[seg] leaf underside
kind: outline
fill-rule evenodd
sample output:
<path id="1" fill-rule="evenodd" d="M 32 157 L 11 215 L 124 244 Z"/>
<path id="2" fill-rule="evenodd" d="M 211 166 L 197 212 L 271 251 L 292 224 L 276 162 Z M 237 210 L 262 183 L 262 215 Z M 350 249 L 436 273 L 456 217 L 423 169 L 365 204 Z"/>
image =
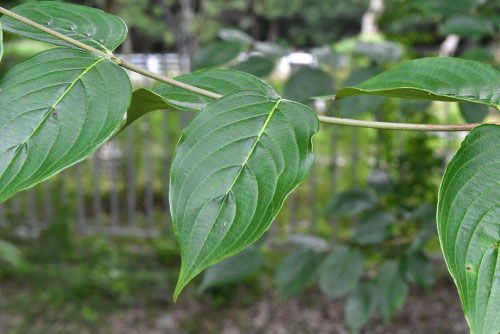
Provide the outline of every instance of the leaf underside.
<path id="1" fill-rule="evenodd" d="M 126 37 L 128 32 L 126 24 L 118 17 L 107 13 L 98 9 L 85 6 L 53 1 L 42 1 L 40 2 L 32 2 L 20 5 L 12 9 L 13 12 L 44 26 L 102 51 L 112 51 L 122 44 Z M 74 46 L 60 39 L 12 18 L 4 15 L 1 19 L 5 32 L 7 31 L 36 40 L 56 45 L 74 48 Z"/>
<path id="2" fill-rule="evenodd" d="M 0 79 L 0 139 L 0 203 L 19 191 L 33 186 L 90 155 L 109 138 L 119 125 L 130 101 L 131 89 L 130 82 L 125 72 L 117 65 L 106 58 L 101 58 L 86 52 L 67 48 L 57 48 L 37 54 L 29 60 L 10 69 Z"/>
<path id="3" fill-rule="evenodd" d="M 257 240 L 269 227 L 288 194 L 308 176 L 312 163 L 312 136 L 318 131 L 319 123 L 313 111 L 305 106 L 278 98 L 274 99 L 252 91 L 229 95 L 209 104 L 200 111 L 184 131 L 175 152 L 170 174 L 170 204 L 174 230 L 181 249 L 182 265 L 178 283 L 174 295 L 175 300 L 187 283 L 201 271 L 211 265 L 242 250 Z"/>
<path id="4" fill-rule="evenodd" d="M 454 58 L 441 58 L 435 57 L 412 60 L 396 66 L 376 76 L 353 87 L 346 87 L 339 90 L 334 98 L 338 100 L 346 97 L 360 95 L 373 95 L 391 97 L 456 102 L 466 101 L 493 106 L 498 109 L 500 105 L 500 76 L 499 71 L 489 66 L 474 61 Z"/>
<path id="5" fill-rule="evenodd" d="M 149 112 L 157 110 L 176 109 L 185 111 L 188 110 L 199 110 L 214 99 L 194 93 L 166 84 L 159 84 L 151 90 L 145 88 L 141 88 L 133 92 L 131 106 L 127 112 L 127 120 L 121 131 L 138 119 Z M 222 95 L 227 95 L 246 90 L 254 90 L 273 98 L 277 98 L 278 96 L 274 89 L 269 85 L 255 76 L 242 72 L 231 70 L 220 70 L 209 70 L 186 74 L 175 78 L 178 81 Z"/>
<path id="6" fill-rule="evenodd" d="M 363 272 L 365 259 L 363 255 L 359 250 L 350 248 L 346 246 L 341 246 L 334 250 L 324 261 L 321 271 L 320 284 L 322 291 L 334 297 L 339 297 L 354 290 L 358 284 L 359 278 Z"/>
<path id="7" fill-rule="evenodd" d="M 448 268 L 458 288 L 464 311 L 472 333 L 495 334 L 500 331 L 500 258 L 498 252 L 500 237 L 500 125 L 483 125 L 473 129 L 463 142 L 461 147 L 448 165 L 440 187 L 437 218 L 439 237 Z"/>

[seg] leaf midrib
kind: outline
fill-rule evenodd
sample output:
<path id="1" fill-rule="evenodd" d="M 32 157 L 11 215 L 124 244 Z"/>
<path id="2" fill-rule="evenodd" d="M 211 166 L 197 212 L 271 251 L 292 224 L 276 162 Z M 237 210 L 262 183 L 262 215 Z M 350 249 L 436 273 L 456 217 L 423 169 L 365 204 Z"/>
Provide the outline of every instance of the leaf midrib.
<path id="1" fill-rule="evenodd" d="M 245 166 L 246 166 L 255 149 L 266 129 L 275 111 L 282 100 L 281 98 L 277 99 L 265 121 L 254 142 L 249 152 L 244 161 L 241 165 L 231 185 L 228 189 L 221 203 L 218 211 L 215 217 L 214 222 L 218 220 L 220 213 L 225 202 L 232 190 Z M 183 277 L 183 272 L 188 273 L 190 272 L 195 264 L 198 257 L 205 244 L 206 238 L 205 238 L 198 251 L 193 258 L 190 267 L 182 271 L 179 277 Z M 223 238 L 214 246 L 215 250 L 221 241 L 222 243 Z M 192 239 L 193 231 L 192 229 L 191 232 L 189 242 L 190 243 Z M 207 235 L 208 237 L 213 229 L 215 222 Z M 184 286 L 186 281 L 184 280 L 182 287 Z M 229 232 L 230 226 L 228 230 Z"/>
<path id="2" fill-rule="evenodd" d="M 17 157 L 22 148 L 40 128 L 50 116 L 52 112 L 56 107 L 69 93 L 78 81 L 84 77 L 92 68 L 102 61 L 106 59 L 105 57 L 100 57 L 88 66 L 84 71 L 76 77 L 61 95 L 57 101 L 50 107 L 45 115 L 39 123 L 31 133 L 22 143 L 18 145 L 16 151 L 0 176 L 0 179 L 4 174 L 10 167 L 13 162 Z M 6 189 L 10 185 L 11 181 L 15 179 L 19 172 L 11 179 L 11 180 L 0 189 L 0 193 Z"/>

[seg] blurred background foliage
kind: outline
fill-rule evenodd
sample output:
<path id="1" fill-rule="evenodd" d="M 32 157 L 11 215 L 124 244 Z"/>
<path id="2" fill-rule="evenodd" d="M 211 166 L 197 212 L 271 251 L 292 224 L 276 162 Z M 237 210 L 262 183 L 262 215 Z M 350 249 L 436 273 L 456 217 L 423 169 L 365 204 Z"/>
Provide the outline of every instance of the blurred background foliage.
<path id="1" fill-rule="evenodd" d="M 329 307 L 340 310 L 312 323 L 302 319 L 283 326 L 285 333 L 356 332 L 365 326 L 369 333 L 401 332 L 412 327 L 415 333 L 440 332 L 467 333 L 454 287 L 444 265 L 434 225 L 438 188 L 445 166 L 465 134 L 454 134 L 380 131 L 323 125 L 315 139 L 315 164 L 310 178 L 292 194 L 270 231 L 255 245 L 212 267 L 190 285 L 179 304 L 172 304 L 171 295 L 179 266 L 178 248 L 162 204 L 165 154 L 170 155 L 187 120 L 185 114 L 156 112 L 150 115 L 150 142 L 140 135 L 135 137 L 133 159 L 137 174 L 135 186 L 140 198 L 147 187 L 148 170 L 153 172 L 154 219 L 161 232 L 159 238 L 115 237 L 95 234 L 83 235 L 75 232 L 74 206 L 78 184 L 66 176 L 68 205 L 60 205 L 53 220 L 36 238 L 26 237 L 16 226 L 0 227 L 0 329 L 14 333 L 76 332 L 149 332 L 134 321 L 127 311 L 142 312 L 136 319 L 147 324 L 161 316 L 166 325 L 151 325 L 174 332 L 219 333 L 226 326 L 224 312 L 230 312 L 240 332 L 276 332 L 269 322 L 258 324 L 244 311 L 263 301 L 271 295 L 272 305 L 286 309 L 286 301 L 297 297 L 303 310 L 326 308 L 319 300 L 338 301 Z M 453 56 L 480 61 L 499 68 L 500 3 L 493 0 L 382 0 L 383 8 L 376 8 L 377 1 L 359 0 L 83 0 L 71 2 L 104 9 L 122 17 L 129 27 L 129 38 L 117 52 L 150 54 L 177 53 L 191 59 L 191 70 L 221 67 L 251 73 L 272 84 L 286 98 L 310 105 L 321 114 L 371 120 L 419 123 L 458 123 L 500 119 L 497 112 L 480 105 L 430 102 L 363 96 L 338 101 L 308 99 L 312 96 L 333 94 L 340 87 L 359 83 L 402 61 L 425 56 Z M 6 34 L 1 71 L 49 47 Z M 450 291 L 441 306 L 426 319 L 405 317 L 415 307 L 404 303 L 409 297 L 413 302 L 441 294 L 443 290 Z M 82 172 L 84 185 L 94 184 L 91 162 L 85 161 Z M 103 201 L 110 200 L 110 179 L 100 178 Z M 122 203 L 128 184 L 120 178 L 117 189 Z M 142 149 L 151 144 L 152 161 L 145 161 Z M 136 218 L 140 226 L 146 219 L 140 207 Z M 3 1 L 1 6 L 12 7 L 25 1 Z M 92 190 L 85 192 L 84 202 L 92 205 Z M 364 31 L 371 14 L 375 21 L 371 31 Z M 333 319 L 339 322 L 339 327 L 320 327 Z M 143 134 L 143 122 L 133 124 L 136 133 Z M 449 320 L 463 325 L 454 329 L 443 323 Z M 123 146 L 127 135 L 119 135 L 115 140 Z M 168 132 L 160 126 L 165 118 L 169 124 Z M 55 203 L 61 194 L 53 191 Z M 8 210 L 5 216 L 16 218 Z M 40 201 L 44 193 L 36 192 Z"/>

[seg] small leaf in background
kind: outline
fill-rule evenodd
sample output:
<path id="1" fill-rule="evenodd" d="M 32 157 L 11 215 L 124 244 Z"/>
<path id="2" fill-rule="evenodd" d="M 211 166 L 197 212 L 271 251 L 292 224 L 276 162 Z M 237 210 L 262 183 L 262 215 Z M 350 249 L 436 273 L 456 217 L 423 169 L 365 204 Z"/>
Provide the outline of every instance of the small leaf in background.
<path id="1" fill-rule="evenodd" d="M 403 99 L 398 99 L 399 107 L 399 113 L 404 121 L 405 120 L 408 119 L 415 115 L 420 114 L 425 114 L 425 112 L 429 107 L 431 105 L 431 101 L 427 100 Z"/>
<path id="2" fill-rule="evenodd" d="M 219 29 L 218 34 L 219 38 L 226 41 L 239 43 L 243 45 L 249 45 L 253 43 L 253 38 L 249 35 L 243 31 L 236 29 L 229 28 Z"/>
<path id="3" fill-rule="evenodd" d="M 360 278 L 363 272 L 365 261 L 363 254 L 357 249 L 350 248 L 346 246 L 339 246 L 333 250 L 323 262 L 320 272 L 320 287 L 324 292 L 333 297 L 340 297 L 354 290 L 357 286 Z"/>
<path id="4" fill-rule="evenodd" d="M 460 148 L 447 166 L 440 188 L 437 215 L 438 234 L 448 269 L 457 286 L 464 312 L 472 333 L 497 334 L 500 330 L 500 322 L 498 306 L 500 302 L 500 267 L 499 263 L 500 219 L 500 125 L 482 125 L 473 129 L 464 140 Z"/>
<path id="5" fill-rule="evenodd" d="M 265 55 L 270 57 L 277 58 L 282 57 L 287 55 L 292 51 L 290 47 L 283 45 L 275 43 L 269 42 L 256 42 L 255 45 L 255 49 Z"/>
<path id="6" fill-rule="evenodd" d="M 339 100 L 337 103 L 342 117 L 356 118 L 366 113 L 375 111 L 382 103 L 385 99 L 384 97 L 374 96 L 357 96 L 347 100 Z M 358 84 L 375 76 L 380 73 L 380 69 L 376 67 L 369 67 L 358 69 L 353 71 L 343 84 L 345 86 L 353 86 Z"/>
<path id="7" fill-rule="evenodd" d="M 440 101 L 455 101 L 459 102 L 466 101 L 489 105 L 498 109 L 500 105 L 500 95 L 495 93 L 500 84 L 500 76 L 498 71 L 490 66 L 475 61 L 446 57 L 431 57 L 407 61 L 353 87 L 343 87 L 337 93 L 335 98 L 339 100 L 346 97 L 362 95 L 369 95 L 404 98 L 422 99 Z"/>
<path id="8" fill-rule="evenodd" d="M 312 147 L 312 136 L 318 131 L 319 125 L 317 116 L 309 107 L 293 102 L 271 98 L 254 91 L 245 91 L 226 96 L 208 104 L 198 113 L 184 130 L 175 151 L 170 172 L 170 206 L 175 234 L 181 248 L 182 263 L 178 282 L 174 295 L 175 299 L 187 283 L 204 269 L 244 249 L 260 238 L 269 227 L 281 208 L 288 194 L 309 175 L 313 160 Z"/>
<path id="9" fill-rule="evenodd" d="M 12 244 L 4 240 L 0 239 L 0 266 L 2 265 L 2 261 L 10 265 L 15 268 L 19 268 L 23 266 L 24 262 L 24 258 L 22 253 L 19 248 Z"/>
<path id="10" fill-rule="evenodd" d="M 486 63 L 493 64 L 495 61 L 495 57 L 494 53 L 490 50 L 486 48 L 479 47 L 475 47 L 467 50 L 461 54 L 460 54 L 459 58 L 477 61 L 482 63 Z"/>
<path id="11" fill-rule="evenodd" d="M 377 201 L 376 197 L 371 191 L 360 189 L 351 189 L 336 195 L 333 198 L 325 210 L 326 213 L 330 213 L 339 216 L 351 216 L 373 208 Z"/>
<path id="12" fill-rule="evenodd" d="M 434 284 L 435 280 L 435 273 L 434 266 L 429 258 L 422 252 L 418 251 L 419 252 L 412 252 L 404 256 L 402 261 L 402 265 L 404 276 L 408 282 L 418 284 L 420 287 L 428 289 Z"/>
<path id="13" fill-rule="evenodd" d="M 309 248 L 301 248 L 287 255 L 278 266 L 275 276 L 274 281 L 277 287 L 281 298 L 287 297 L 304 290 L 312 285 L 316 278 L 321 261 L 321 256 Z"/>
<path id="14" fill-rule="evenodd" d="M 285 98 L 305 104 L 312 101 L 308 100 L 312 96 L 324 94 L 332 90 L 333 81 L 329 74 L 319 69 L 304 67 L 299 70 L 290 77 L 284 86 L 283 95 Z"/>
<path id="15" fill-rule="evenodd" d="M 484 17 L 476 17 L 469 15 L 461 15 L 459 16 L 453 16 L 447 19 L 444 23 L 440 24 L 439 29 L 439 33 L 443 36 L 455 34 L 461 37 L 473 39 L 478 39 L 484 36 L 491 35 L 494 30 L 493 23 Z"/>
<path id="16" fill-rule="evenodd" d="M 414 252 L 422 249 L 430 238 L 437 235 L 436 222 L 436 211 L 437 203 L 423 203 L 416 208 L 411 214 L 409 218 L 417 221 L 419 225 L 419 231 L 413 240 L 410 246 L 410 251 Z"/>
<path id="17" fill-rule="evenodd" d="M 238 56 L 243 47 L 242 43 L 236 42 L 223 41 L 219 41 L 207 45 L 201 48 L 193 57 L 191 66 L 193 71 L 201 69 L 216 67 L 225 64 L 234 59 Z"/>
<path id="18" fill-rule="evenodd" d="M 373 169 L 368 178 L 368 183 L 377 193 L 382 194 L 386 194 L 392 191 L 394 187 L 394 183 L 391 177 L 387 171 L 383 169 Z"/>
<path id="19" fill-rule="evenodd" d="M 189 110 L 198 110 L 215 99 L 194 93 L 166 84 L 159 84 L 152 89 L 140 88 L 133 92 L 131 104 L 127 112 L 127 120 L 120 130 L 122 131 L 139 118 L 152 111 L 158 110 L 177 109 L 186 111 Z M 185 74 L 175 78 L 178 81 L 222 95 L 228 95 L 245 90 L 254 90 L 270 97 L 278 97 L 278 95 L 272 87 L 255 76 L 242 72 L 231 70 L 217 70 L 208 70 Z"/>
<path id="20" fill-rule="evenodd" d="M 288 243 L 297 246 L 304 248 L 308 248 L 314 250 L 318 252 L 322 252 L 327 250 L 331 247 L 327 240 L 324 239 L 317 236 L 312 235 L 300 234 L 291 234 L 287 239 Z"/>
<path id="21" fill-rule="evenodd" d="M 363 55 L 369 59 L 376 62 L 394 62 L 398 61 L 402 57 L 403 53 L 402 47 L 395 43 L 389 41 L 377 42 L 370 42 L 358 41 L 355 47 L 354 52 Z"/>
<path id="22" fill-rule="evenodd" d="M 264 260 L 258 249 L 253 245 L 230 257 L 225 259 L 211 267 L 207 269 L 203 276 L 203 279 L 198 289 L 198 291 L 202 292 L 208 289 L 234 283 L 239 282 L 253 274 L 262 266 Z"/>
<path id="23" fill-rule="evenodd" d="M 402 307 L 407 297 L 409 288 L 401 273 L 400 263 L 398 261 L 390 260 L 383 263 L 379 268 L 378 274 L 374 281 L 374 285 L 376 289 L 377 293 L 378 304 L 382 315 L 385 322 L 388 322 L 394 313 L 396 311 Z"/>
<path id="24" fill-rule="evenodd" d="M 317 59 L 318 63 L 322 65 L 326 65 L 334 69 L 345 68 L 348 64 L 349 61 L 346 55 L 335 52 L 330 46 L 326 45 L 325 46 L 312 48 L 310 53 Z"/>
<path id="25" fill-rule="evenodd" d="M 345 315 L 346 321 L 351 333 L 357 333 L 362 326 L 368 321 L 374 312 L 377 305 L 377 298 L 371 282 L 363 282 L 350 294 L 347 300 L 345 308 Z"/>
<path id="26" fill-rule="evenodd" d="M 258 77 L 263 77 L 269 75 L 273 70 L 276 64 L 272 60 L 265 57 L 259 56 L 252 56 L 244 61 L 239 63 L 232 66 L 231 69 L 248 73 L 254 75 Z"/>
<path id="27" fill-rule="evenodd" d="M 487 116 L 489 112 L 489 107 L 485 105 L 466 102 L 460 102 L 459 107 L 460 113 L 467 123 L 482 123 Z"/>
<path id="28" fill-rule="evenodd" d="M 38 54 L 27 61 L 13 67 L 0 77 L 0 124 L 4 125 L 0 129 L 0 203 L 4 201 L 19 191 L 29 188 L 94 153 L 98 147 L 108 140 L 118 128 L 129 105 L 131 94 L 131 83 L 125 71 L 112 61 L 80 50 L 65 48 L 56 48 Z"/>
<path id="29" fill-rule="evenodd" d="M 389 238 L 391 234 L 390 231 L 390 226 L 394 224 L 396 219 L 392 213 L 386 212 L 376 212 L 374 213 L 370 213 L 364 216 L 359 225 L 354 230 L 354 232 L 350 239 L 359 244 L 369 244 L 378 243 L 385 240 Z"/>
<path id="30" fill-rule="evenodd" d="M 13 12 L 44 26 L 102 51 L 112 51 L 118 47 L 126 38 L 128 30 L 126 24 L 118 17 L 95 8 L 67 3 L 52 1 L 43 1 L 39 2 L 31 2 L 20 5 L 12 9 Z M 4 15 L 1 19 L 4 30 L 26 37 L 52 44 L 70 47 L 74 48 L 74 46 L 60 39 L 12 18 Z"/>

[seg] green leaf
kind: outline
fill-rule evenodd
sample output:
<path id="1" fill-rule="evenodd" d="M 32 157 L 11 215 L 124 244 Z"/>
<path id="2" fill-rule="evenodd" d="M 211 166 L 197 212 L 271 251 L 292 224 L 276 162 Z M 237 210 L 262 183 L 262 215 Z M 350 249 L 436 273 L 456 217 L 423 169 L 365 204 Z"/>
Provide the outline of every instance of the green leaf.
<path id="1" fill-rule="evenodd" d="M 2 264 L 2 261 L 7 263 L 13 267 L 18 268 L 22 267 L 25 262 L 24 261 L 23 255 L 19 248 L 12 244 L 4 240 L 0 239 L 0 268 Z"/>
<path id="2" fill-rule="evenodd" d="M 489 107 L 485 105 L 465 102 L 461 102 L 459 105 L 459 109 L 462 116 L 468 123 L 482 123 L 487 116 L 489 112 Z"/>
<path id="3" fill-rule="evenodd" d="M 225 64 L 230 61 L 236 58 L 239 54 L 243 46 L 240 42 L 218 41 L 205 46 L 198 51 L 194 56 L 192 62 L 192 71 L 207 68 L 216 67 Z"/>
<path id="4" fill-rule="evenodd" d="M 361 54 L 372 60 L 376 62 L 395 62 L 399 60 L 402 56 L 403 52 L 401 47 L 397 44 L 392 42 L 387 41 L 381 42 L 371 42 L 357 41 L 354 52 Z"/>
<path id="5" fill-rule="evenodd" d="M 356 118 L 366 113 L 376 111 L 385 99 L 385 98 L 377 96 L 356 96 L 349 99 L 338 101 L 338 105 L 342 117 Z M 368 67 L 353 71 L 344 83 L 344 85 L 353 86 L 358 84 L 375 76 L 380 73 L 380 69 L 377 67 Z"/>
<path id="6" fill-rule="evenodd" d="M 329 295 L 335 297 L 340 297 L 354 290 L 357 286 L 360 278 L 363 272 L 365 260 L 363 254 L 357 249 L 353 249 L 346 246 L 340 246 L 333 250 L 325 260 L 322 265 L 320 273 L 320 286 L 322 290 Z"/>
<path id="7" fill-rule="evenodd" d="M 377 304 L 376 294 L 374 293 L 372 284 L 369 282 L 364 282 L 359 285 L 356 290 L 351 293 L 347 300 L 345 310 L 345 316 L 347 324 L 352 333 L 356 333 L 370 318 L 374 312 Z"/>
<path id="8" fill-rule="evenodd" d="M 413 283 L 417 284 L 423 288 L 430 288 L 434 284 L 435 280 L 435 276 L 434 267 L 432 263 L 428 257 L 421 251 L 418 251 L 407 254 L 403 257 L 402 264 L 404 275 L 407 281 Z"/>
<path id="9" fill-rule="evenodd" d="M 252 246 L 230 257 L 225 259 L 211 267 L 207 269 L 203 277 L 201 284 L 198 289 L 201 292 L 211 288 L 222 286 L 238 282 L 257 272 L 263 263 L 263 258 L 257 248 Z"/>
<path id="10" fill-rule="evenodd" d="M 497 89 L 500 85 L 500 76 L 497 70 L 489 66 L 474 61 L 454 58 L 439 58 L 435 57 L 411 60 L 396 66 L 376 76 L 353 87 L 342 88 L 337 92 L 336 99 L 340 99 L 351 96 L 364 95 L 371 95 L 402 98 L 420 99 L 442 101 L 466 101 L 489 105 L 498 109 L 500 105 L 500 95 Z"/>
<path id="11" fill-rule="evenodd" d="M 461 54 L 460 54 L 459 58 L 473 60 L 483 63 L 487 63 L 492 64 L 495 62 L 495 57 L 494 53 L 490 50 L 486 48 L 479 47 L 475 47 L 467 50 Z"/>
<path id="12" fill-rule="evenodd" d="M 226 28 L 224 29 L 220 29 L 218 32 L 218 36 L 223 40 L 231 42 L 237 42 L 244 45 L 249 45 L 253 43 L 253 38 L 249 35 L 243 31 L 236 29 L 230 28 Z"/>
<path id="13" fill-rule="evenodd" d="M 67 36 L 105 52 L 114 50 L 126 39 L 127 33 L 127 25 L 118 17 L 94 8 L 61 2 L 51 1 L 43 1 L 39 2 L 31 2 L 17 6 L 11 11 Z M 60 39 L 12 18 L 4 15 L 1 19 L 4 30 L 26 37 L 52 44 L 70 47 L 75 47 L 70 44 Z"/>
<path id="14" fill-rule="evenodd" d="M 500 125 L 483 125 L 473 129 L 463 142 L 460 148 L 447 167 L 440 187 L 437 216 L 438 234 L 448 269 L 457 286 L 465 316 L 473 333 L 498 333 L 500 329 L 500 319 L 498 315 L 498 305 L 500 305 L 500 270 L 498 248 L 500 240 Z"/>
<path id="15" fill-rule="evenodd" d="M 299 234 L 291 234 L 287 239 L 288 243 L 297 246 L 304 248 L 308 248 L 320 252 L 328 250 L 330 247 L 329 242 L 324 239 L 313 235 Z"/>
<path id="16" fill-rule="evenodd" d="M 0 24 L 0 61 L 1 61 L 3 54 L 3 35 L 1 23 Z"/>
<path id="17" fill-rule="evenodd" d="M 486 18 L 482 17 L 476 17 L 469 15 L 456 15 L 458 16 L 453 16 L 447 19 L 444 23 L 439 26 L 439 33 L 444 36 L 446 35 L 455 34 L 465 38 L 477 39 L 482 37 L 493 33 L 494 29 L 492 22 Z"/>
<path id="18" fill-rule="evenodd" d="M 253 56 L 244 61 L 239 63 L 231 67 L 231 69 L 248 73 L 254 75 L 258 77 L 263 77 L 269 75 L 273 70 L 275 65 L 273 61 L 265 57 L 257 56 Z"/>
<path id="19" fill-rule="evenodd" d="M 277 58 L 285 56 L 293 50 L 288 46 L 270 42 L 256 42 L 255 45 L 255 49 L 260 52 L 267 56 L 275 58 Z"/>
<path id="20" fill-rule="evenodd" d="M 397 311 L 403 305 L 408 293 L 408 286 L 401 273 L 399 261 L 390 260 L 385 262 L 380 266 L 378 275 L 375 279 L 374 284 L 377 291 L 380 310 L 385 322 L 388 322 L 396 310 Z"/>
<path id="21" fill-rule="evenodd" d="M 330 76 L 325 72 L 319 69 L 305 67 L 293 74 L 285 84 L 283 93 L 284 97 L 301 103 L 306 103 L 310 102 L 309 98 L 312 96 L 324 94 L 331 91 L 333 82 Z"/>
<path id="22" fill-rule="evenodd" d="M 320 266 L 321 258 L 317 253 L 310 249 L 306 248 L 301 248 L 287 255 L 280 264 L 273 280 L 278 288 L 280 298 L 284 298 L 304 290 L 312 285 L 316 278 Z"/>
<path id="23" fill-rule="evenodd" d="M 67 48 L 58 48 L 43 52 L 7 71 L 0 79 L 0 138 L 0 204 L 18 191 L 29 188 L 90 155 L 114 133 L 120 124 L 130 102 L 131 85 L 127 75 L 118 65 L 106 58 L 101 58 L 86 52 Z"/>
<path id="24" fill-rule="evenodd" d="M 360 224 L 355 229 L 351 239 L 352 240 L 359 244 L 369 244 L 378 243 L 385 240 L 389 238 L 391 234 L 389 227 L 395 223 L 396 219 L 392 213 L 386 212 L 374 212 L 376 213 L 371 213 L 363 218 Z"/>
<path id="25" fill-rule="evenodd" d="M 287 195 L 308 176 L 312 163 L 312 136 L 318 131 L 319 123 L 316 114 L 307 107 L 294 102 L 269 97 L 253 91 L 245 91 L 226 96 L 205 106 L 194 118 L 184 131 L 175 151 L 170 173 L 170 205 L 175 234 L 181 247 L 182 265 L 178 283 L 174 295 L 175 299 L 187 283 L 205 268 L 247 247 L 258 239 L 268 228 L 282 206 Z"/>
<path id="26" fill-rule="evenodd" d="M 386 194 L 392 191 L 394 187 L 394 183 L 389 173 L 383 169 L 377 168 L 373 169 L 368 178 L 368 183 L 377 193 L 382 194 Z"/>
<path id="27" fill-rule="evenodd" d="M 194 93 L 166 84 L 160 84 L 152 89 L 141 88 L 133 92 L 131 106 L 127 112 L 127 121 L 120 131 L 122 131 L 136 120 L 146 114 L 152 111 L 165 109 L 192 110 L 199 110 L 214 99 Z M 222 95 L 229 95 L 240 91 L 249 90 L 254 90 L 272 98 L 277 98 L 278 95 L 272 87 L 260 79 L 252 75 L 238 71 L 228 70 L 208 70 L 187 74 L 174 78 L 179 81 Z"/>
<path id="28" fill-rule="evenodd" d="M 370 191 L 359 189 L 354 188 L 346 191 L 334 196 L 331 202 L 330 202 L 325 210 L 328 213 L 332 213 L 339 216 L 351 216 L 362 212 L 370 209 L 374 207 L 376 203 L 376 198 L 374 194 Z"/>

